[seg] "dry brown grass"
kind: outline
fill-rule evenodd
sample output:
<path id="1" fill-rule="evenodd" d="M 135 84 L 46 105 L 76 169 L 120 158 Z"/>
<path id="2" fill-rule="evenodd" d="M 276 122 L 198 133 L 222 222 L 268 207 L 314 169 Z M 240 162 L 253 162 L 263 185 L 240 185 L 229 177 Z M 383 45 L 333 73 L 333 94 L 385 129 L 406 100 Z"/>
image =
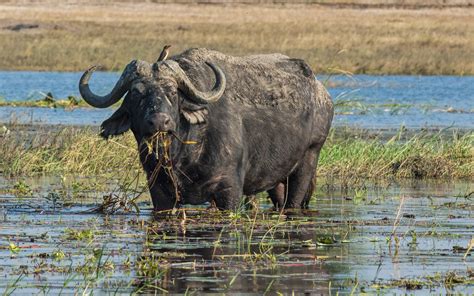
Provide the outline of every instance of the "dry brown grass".
<path id="1" fill-rule="evenodd" d="M 414 9 L 360 9 L 313 5 L 219 5 L 132 3 L 113 3 L 106 1 L 96 4 L 72 4 L 54 3 L 0 4 L 0 69 L 80 71 L 95 63 L 103 64 L 108 69 L 119 70 L 132 59 L 137 58 L 151 61 L 155 60 L 164 44 L 173 44 L 172 52 L 177 53 L 189 47 L 205 47 L 217 49 L 229 54 L 240 55 L 259 53 L 278 52 L 305 59 L 319 72 L 329 72 L 341 69 L 356 73 L 465 74 L 474 74 L 474 8 Z M 21 23 L 38 24 L 39 28 L 14 31 L 4 28 Z M 347 3 L 364 2 L 355 0 Z M 458 5 L 456 1 L 446 2 Z"/>

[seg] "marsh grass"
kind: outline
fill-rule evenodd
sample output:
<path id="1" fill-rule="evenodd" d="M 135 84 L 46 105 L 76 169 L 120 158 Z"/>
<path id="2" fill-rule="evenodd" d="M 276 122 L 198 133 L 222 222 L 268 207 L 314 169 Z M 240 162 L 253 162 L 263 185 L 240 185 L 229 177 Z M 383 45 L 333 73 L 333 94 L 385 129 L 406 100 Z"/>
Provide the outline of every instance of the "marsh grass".
<path id="1" fill-rule="evenodd" d="M 16 175 L 16 174 L 27 175 L 39 173 L 68 174 L 66 173 L 79 174 L 84 176 L 99 175 L 105 175 L 121 171 L 125 168 L 139 169 L 136 145 L 131 135 L 106 141 L 102 139 L 97 135 L 95 130 L 89 128 L 83 129 L 65 127 L 55 131 L 38 131 L 30 133 L 26 131 L 13 132 L 1 138 L 3 156 L 2 160 L 2 171 L 7 174 Z"/>
<path id="2" fill-rule="evenodd" d="M 328 179 L 339 179 L 344 185 L 359 184 L 366 179 L 405 178 L 474 178 L 474 135 L 471 131 L 462 135 L 455 132 L 434 133 L 422 132 L 412 135 L 405 135 L 403 128 L 397 135 L 387 138 L 381 136 L 365 137 L 357 134 L 348 134 L 334 128 L 321 152 L 318 169 L 318 176 Z M 104 177 L 113 177 L 121 179 L 132 187 L 144 181 L 142 177 L 137 177 L 141 172 L 135 140 L 130 132 L 107 141 L 100 138 L 95 128 L 79 128 L 67 127 L 30 131 L 20 126 L 9 126 L 10 133 L 0 137 L 0 169 L 4 175 L 17 176 L 25 176 L 41 174 L 73 175 Z"/>
<path id="3" fill-rule="evenodd" d="M 45 98 L 37 100 L 12 101 L 7 101 L 0 98 L 0 107 L 10 106 L 13 107 L 35 107 L 56 108 L 63 108 L 70 109 L 78 107 L 91 107 L 84 100 L 71 96 L 65 99 L 57 99 L 45 96 Z"/>
<path id="4" fill-rule="evenodd" d="M 402 178 L 472 178 L 474 174 L 474 133 L 459 135 L 455 132 L 449 135 L 422 133 L 414 135 L 407 139 L 401 139 L 402 135 L 398 134 L 387 140 L 382 140 L 378 138 L 368 140 L 359 138 L 338 139 L 333 132 L 330 136 L 328 142 L 321 152 L 318 173 L 323 176 L 338 178 L 348 184 L 354 184 L 365 178 L 387 178 L 391 177 Z"/>
<path id="5" fill-rule="evenodd" d="M 347 7 L 293 4 L 279 5 L 240 5 L 236 4 L 216 5 L 137 3 L 117 3 L 102 0 L 100 5 L 85 1 L 80 4 L 46 2 L 42 3 L 10 3 L 0 5 L 0 68 L 13 70 L 40 70 L 83 71 L 93 64 L 102 64 L 106 70 L 121 70 L 131 59 L 142 59 L 151 62 L 156 60 L 164 44 L 172 44 L 171 55 L 193 47 L 207 47 L 234 55 L 242 55 L 277 52 L 306 60 L 316 72 L 334 73 L 344 69 L 353 73 L 390 74 L 454 74 L 463 75 L 474 74 L 474 25 L 472 21 L 474 10 L 467 5 L 463 8 L 431 9 L 363 9 Z M 7 28 L 19 24 L 36 24 L 37 28 L 14 31 Z M 414 7 L 423 1 L 413 1 Z"/>
<path id="6" fill-rule="evenodd" d="M 0 97 L 0 107 L 24 107 L 47 108 L 62 108 L 66 109 L 83 108 L 94 108 L 81 98 L 70 95 L 66 98 L 57 98 L 46 96 L 44 98 L 36 100 L 27 99 L 23 100 L 6 100 Z M 111 106 L 117 108 L 122 104 L 122 99 L 116 103 Z"/>

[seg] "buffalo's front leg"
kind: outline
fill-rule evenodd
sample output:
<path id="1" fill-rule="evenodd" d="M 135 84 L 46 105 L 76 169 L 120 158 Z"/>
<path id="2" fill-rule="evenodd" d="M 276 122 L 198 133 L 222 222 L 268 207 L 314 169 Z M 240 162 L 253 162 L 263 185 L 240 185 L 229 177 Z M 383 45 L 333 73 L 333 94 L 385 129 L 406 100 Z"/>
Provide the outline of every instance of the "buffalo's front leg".
<path id="1" fill-rule="evenodd" d="M 158 211 L 169 210 L 174 208 L 176 204 L 176 200 L 171 193 L 166 192 L 157 186 L 149 187 L 149 188 L 152 199 L 154 210 Z"/>
<path id="2" fill-rule="evenodd" d="M 208 196 L 211 196 L 216 205 L 218 209 L 223 210 L 235 210 L 239 207 L 242 196 L 242 187 L 239 181 L 233 180 L 224 179 L 212 184 L 210 184 L 206 190 Z"/>
<path id="3" fill-rule="evenodd" d="M 170 182 L 169 178 L 166 178 L 164 170 L 160 170 L 158 177 L 153 174 L 148 174 L 148 185 L 153 204 L 154 210 L 160 211 L 173 209 L 176 205 L 176 192 L 174 189 L 174 185 Z M 160 183 L 156 182 L 161 179 Z"/>

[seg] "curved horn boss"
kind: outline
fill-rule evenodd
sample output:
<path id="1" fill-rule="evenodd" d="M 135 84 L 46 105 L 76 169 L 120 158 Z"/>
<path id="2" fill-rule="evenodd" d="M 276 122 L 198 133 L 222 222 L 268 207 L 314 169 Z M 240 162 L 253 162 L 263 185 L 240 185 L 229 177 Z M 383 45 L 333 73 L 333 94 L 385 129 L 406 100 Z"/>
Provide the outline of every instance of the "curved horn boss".
<path id="1" fill-rule="evenodd" d="M 199 91 L 194 85 L 184 71 L 177 62 L 173 61 L 165 61 L 166 64 L 175 72 L 177 81 L 180 89 L 194 102 L 200 104 L 205 104 L 212 103 L 218 101 L 223 94 L 225 90 L 226 86 L 226 79 L 225 75 L 221 69 L 216 65 L 210 62 L 205 62 L 214 72 L 216 81 L 215 85 L 211 91 L 207 92 Z"/>

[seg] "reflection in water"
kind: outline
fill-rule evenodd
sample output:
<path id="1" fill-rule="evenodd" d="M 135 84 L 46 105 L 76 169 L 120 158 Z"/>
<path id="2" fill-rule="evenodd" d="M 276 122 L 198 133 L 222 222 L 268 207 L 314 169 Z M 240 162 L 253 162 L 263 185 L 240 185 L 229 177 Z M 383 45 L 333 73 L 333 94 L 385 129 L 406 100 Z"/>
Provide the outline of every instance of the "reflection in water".
<path id="1" fill-rule="evenodd" d="M 195 291 L 218 293 L 240 293 L 261 294 L 265 291 L 300 294 L 304 292 L 328 294 L 330 286 L 333 292 L 375 292 L 383 286 L 382 292 L 411 293 L 415 288 L 432 293 L 446 293 L 445 283 L 448 276 L 456 275 L 458 282 L 448 291 L 472 293 L 473 287 L 467 272 L 474 267 L 470 255 L 463 261 L 464 251 L 474 234 L 474 204 L 465 195 L 473 190 L 471 183 L 439 183 L 414 181 L 410 183 L 393 185 L 388 189 L 374 188 L 356 196 L 353 192 L 319 191 L 309 211 L 293 212 L 282 215 L 269 209 L 270 205 L 264 196 L 260 198 L 260 210 L 237 213 L 212 212 L 201 208 L 186 208 L 186 217 L 155 218 L 149 210 L 149 204 L 142 203 L 140 215 L 125 213 L 106 216 L 83 211 L 95 206 L 96 202 L 89 199 L 66 204 L 53 211 L 49 200 L 43 197 L 58 184 L 48 184 L 48 179 L 31 183 L 34 197 L 15 197 L 10 190 L 14 181 L 2 178 L 0 201 L 0 270 L 7 276 L 0 279 L 0 288 L 5 288 L 21 276 L 17 291 L 24 293 L 35 293 L 46 290 L 50 293 L 93 291 L 97 293 L 163 292 L 182 293 Z"/>
<path id="2" fill-rule="evenodd" d="M 270 286 L 273 291 L 287 292 L 304 287 L 308 291 L 327 291 L 327 284 L 335 272 L 342 273 L 348 272 L 349 268 L 342 264 L 332 265 L 328 271 L 320 258 L 328 259 L 333 257 L 337 262 L 341 252 L 339 246 L 325 250 L 314 243 L 316 229 L 322 227 L 305 217 L 284 217 L 271 212 L 260 213 L 253 216 L 238 218 L 231 218 L 217 214 L 213 214 L 198 212 L 187 216 L 185 231 L 175 226 L 181 221 L 156 222 L 150 230 L 148 238 L 150 254 L 156 260 L 157 254 L 166 254 L 163 259 L 168 263 L 170 253 L 174 255 L 172 266 L 166 273 L 166 279 L 172 279 L 172 285 L 164 279 L 163 287 L 174 292 L 183 293 L 189 288 L 198 288 L 203 291 L 212 292 L 239 292 L 243 293 L 263 291 Z"/>

